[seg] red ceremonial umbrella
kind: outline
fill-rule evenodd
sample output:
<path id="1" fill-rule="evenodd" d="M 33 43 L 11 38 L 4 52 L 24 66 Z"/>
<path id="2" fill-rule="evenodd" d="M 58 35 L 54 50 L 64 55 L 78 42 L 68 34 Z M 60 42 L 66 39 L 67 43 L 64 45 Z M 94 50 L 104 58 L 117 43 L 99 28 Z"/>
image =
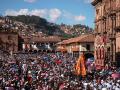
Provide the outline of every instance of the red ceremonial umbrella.
<path id="1" fill-rule="evenodd" d="M 120 78 L 120 73 L 114 73 L 111 75 L 113 79 L 114 78 L 117 79 L 115 78 Z"/>

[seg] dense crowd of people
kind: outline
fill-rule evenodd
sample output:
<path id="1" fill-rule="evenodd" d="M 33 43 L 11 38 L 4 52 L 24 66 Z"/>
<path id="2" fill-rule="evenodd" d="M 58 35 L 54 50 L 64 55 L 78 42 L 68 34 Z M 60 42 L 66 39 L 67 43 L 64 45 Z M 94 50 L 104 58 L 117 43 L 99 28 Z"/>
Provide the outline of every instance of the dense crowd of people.
<path id="1" fill-rule="evenodd" d="M 76 62 L 77 58 L 75 57 L 71 57 L 73 56 L 68 54 L 50 53 L 44 53 L 28 54 L 30 53 L 25 54 L 19 53 L 20 54 L 9 55 L 0 51 L 0 90 L 120 90 L 120 80 L 118 77 L 117 79 L 113 78 L 112 78 L 110 73 L 108 74 L 103 75 L 98 74 L 94 67 L 91 71 L 87 71 L 89 72 L 86 77 L 84 77 L 78 76 L 74 74 L 74 66 Z M 115 71 L 115 68 L 114 68 L 110 71 L 113 72 Z"/>

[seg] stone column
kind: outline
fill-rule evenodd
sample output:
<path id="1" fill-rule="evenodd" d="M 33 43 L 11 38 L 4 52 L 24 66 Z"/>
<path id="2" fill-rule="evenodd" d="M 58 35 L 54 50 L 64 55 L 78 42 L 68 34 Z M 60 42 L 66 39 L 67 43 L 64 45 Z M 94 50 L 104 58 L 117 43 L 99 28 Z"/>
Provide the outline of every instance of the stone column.
<path id="1" fill-rule="evenodd" d="M 116 21 L 116 16 L 117 15 L 113 14 L 111 16 L 112 26 L 111 30 L 112 28 L 112 30 L 110 38 L 111 38 L 111 62 L 113 65 L 116 61 L 115 57 L 116 59 L 116 40 L 115 35 L 116 31 L 115 33 Z"/>

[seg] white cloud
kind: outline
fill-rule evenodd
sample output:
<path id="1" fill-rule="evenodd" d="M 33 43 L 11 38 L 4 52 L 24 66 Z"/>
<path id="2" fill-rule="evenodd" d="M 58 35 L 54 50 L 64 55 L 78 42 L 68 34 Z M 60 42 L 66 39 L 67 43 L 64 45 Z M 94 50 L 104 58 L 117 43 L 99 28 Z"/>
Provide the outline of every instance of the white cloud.
<path id="1" fill-rule="evenodd" d="M 42 17 L 46 18 L 45 17 L 47 14 L 47 9 L 36 9 L 29 11 L 31 10 L 25 9 L 21 9 L 17 11 L 13 10 L 7 10 L 5 11 L 5 15 L 13 16 L 22 15 L 33 15 Z"/>
<path id="2" fill-rule="evenodd" d="M 55 9 L 51 9 L 49 12 L 49 18 L 51 22 L 56 22 L 56 20 L 60 17 L 62 12 L 58 9 L 56 7 Z"/>
<path id="3" fill-rule="evenodd" d="M 45 9 L 36 9 L 34 10 L 33 10 L 29 12 L 31 16 L 32 15 L 33 15 L 45 18 L 47 15 L 47 11 L 49 10 Z"/>
<path id="4" fill-rule="evenodd" d="M 81 21 L 83 21 L 87 18 L 85 16 L 81 15 L 75 15 L 69 12 L 65 11 L 63 11 L 63 16 L 71 20 L 78 21 L 76 22 Z"/>
<path id="5" fill-rule="evenodd" d="M 67 11 L 63 10 L 63 15 L 64 17 L 69 19 L 74 18 L 74 15 L 71 13 Z"/>
<path id="6" fill-rule="evenodd" d="M 29 13 L 28 9 L 20 9 L 19 11 L 11 10 L 7 10 L 5 11 L 5 15 L 13 16 L 22 15 L 28 15 Z"/>
<path id="7" fill-rule="evenodd" d="M 38 0 L 24 0 L 25 2 L 32 3 L 36 2 Z"/>
<path id="8" fill-rule="evenodd" d="M 79 16 L 74 16 L 74 20 L 77 21 L 83 21 L 87 18 L 86 17 L 81 15 Z"/>
<path id="9" fill-rule="evenodd" d="M 6 10 L 5 13 L 5 15 L 13 16 L 17 16 L 18 15 L 17 11 L 11 10 Z"/>
<path id="10" fill-rule="evenodd" d="M 13 10 L 7 10 L 5 11 L 5 15 L 13 16 L 22 15 L 33 15 L 41 17 L 46 19 L 51 22 L 55 23 L 60 17 L 63 19 L 67 19 L 69 21 L 77 22 L 81 22 L 85 20 L 87 18 L 85 16 L 81 15 L 75 15 L 69 12 L 64 10 L 62 11 L 56 8 L 52 8 L 54 9 L 35 9 L 31 10 L 27 9 Z"/>
<path id="11" fill-rule="evenodd" d="M 36 9 L 29 11 L 31 10 L 25 9 L 21 9 L 17 11 L 15 10 L 7 10 L 5 11 L 5 15 L 13 16 L 22 15 L 33 15 L 38 16 L 43 18 L 47 18 L 48 20 L 52 22 L 56 22 L 59 17 L 60 17 L 62 12 L 58 9 L 54 8 L 56 9 L 49 9 L 51 10 L 45 9 Z"/>
<path id="12" fill-rule="evenodd" d="M 27 9 L 20 9 L 18 13 L 18 15 L 28 15 L 29 14 L 29 10 Z"/>
<path id="13" fill-rule="evenodd" d="M 85 3 L 90 3 L 94 0 L 84 0 Z"/>

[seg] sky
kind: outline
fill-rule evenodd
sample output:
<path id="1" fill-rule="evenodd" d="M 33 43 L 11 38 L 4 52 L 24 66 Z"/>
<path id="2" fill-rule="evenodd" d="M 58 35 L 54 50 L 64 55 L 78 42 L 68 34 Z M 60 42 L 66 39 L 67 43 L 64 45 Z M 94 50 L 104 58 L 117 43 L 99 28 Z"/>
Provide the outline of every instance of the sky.
<path id="1" fill-rule="evenodd" d="M 93 0 L 1 0 L 0 5 L 0 15 L 4 15 L 2 16 L 9 15 L 13 16 L 22 15 L 34 15 L 39 16 L 46 19 L 50 22 L 51 22 L 59 24 L 63 23 L 66 24 L 70 25 L 79 24 L 83 24 L 88 26 L 94 28 L 94 19 L 95 15 L 94 12 L 94 8 L 91 4 L 91 1 Z"/>

